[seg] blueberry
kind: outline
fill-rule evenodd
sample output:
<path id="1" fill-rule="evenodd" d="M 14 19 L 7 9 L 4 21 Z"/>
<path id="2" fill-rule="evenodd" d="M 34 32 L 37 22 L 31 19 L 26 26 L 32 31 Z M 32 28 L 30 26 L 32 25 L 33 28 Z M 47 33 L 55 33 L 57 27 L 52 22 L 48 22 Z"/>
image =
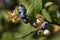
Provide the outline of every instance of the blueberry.
<path id="1" fill-rule="evenodd" d="M 29 23 L 29 18 L 28 17 L 24 19 L 23 22 L 25 23 Z"/>
<path id="2" fill-rule="evenodd" d="M 43 30 L 38 30 L 37 33 L 38 36 L 42 36 L 43 34 Z"/>
<path id="3" fill-rule="evenodd" d="M 19 7 L 19 12 L 24 12 L 24 11 L 23 7 Z"/>
<path id="4" fill-rule="evenodd" d="M 49 36 L 50 35 L 50 31 L 46 29 L 45 31 L 44 29 L 44 34 L 45 36 Z"/>
<path id="5" fill-rule="evenodd" d="M 25 9 L 24 5 L 20 5 L 18 9 L 19 16 L 23 19 L 27 18 L 26 17 L 26 7 Z"/>
<path id="6" fill-rule="evenodd" d="M 23 19 L 25 19 L 26 15 L 24 15 L 23 11 L 22 14 L 21 12 L 19 16 Z"/>
<path id="7" fill-rule="evenodd" d="M 20 5 L 18 9 L 19 12 L 25 12 L 26 10 L 27 9 L 23 6 L 25 5 Z"/>
<path id="8" fill-rule="evenodd" d="M 35 22 L 33 24 L 34 29 L 35 27 L 36 29 L 39 25 Z"/>
<path id="9" fill-rule="evenodd" d="M 47 22 L 43 22 L 41 25 L 41 26 L 43 29 L 47 28 L 48 24 Z"/>

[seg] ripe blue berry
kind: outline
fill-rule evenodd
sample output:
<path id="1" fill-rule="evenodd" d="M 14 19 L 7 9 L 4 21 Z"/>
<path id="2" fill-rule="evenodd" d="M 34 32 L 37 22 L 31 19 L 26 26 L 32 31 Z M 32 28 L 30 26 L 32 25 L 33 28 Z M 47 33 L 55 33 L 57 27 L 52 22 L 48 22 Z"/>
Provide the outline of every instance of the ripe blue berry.
<path id="1" fill-rule="evenodd" d="M 47 22 L 43 22 L 41 25 L 41 26 L 43 29 L 47 28 L 48 24 Z"/>
<path id="2" fill-rule="evenodd" d="M 19 16 L 23 19 L 25 19 L 26 15 L 26 7 L 25 9 L 24 5 L 20 5 L 18 9 Z"/>
<path id="3" fill-rule="evenodd" d="M 25 19 L 26 15 L 25 16 L 23 12 L 18 15 L 23 19 Z"/>
<path id="4" fill-rule="evenodd" d="M 25 12 L 26 8 L 25 9 L 24 5 L 20 5 L 18 10 L 20 11 L 18 12 Z"/>
<path id="5" fill-rule="evenodd" d="M 25 14 L 26 13 L 26 9 L 24 5 L 20 5 L 18 8 L 18 10 L 19 14 L 23 12 Z"/>

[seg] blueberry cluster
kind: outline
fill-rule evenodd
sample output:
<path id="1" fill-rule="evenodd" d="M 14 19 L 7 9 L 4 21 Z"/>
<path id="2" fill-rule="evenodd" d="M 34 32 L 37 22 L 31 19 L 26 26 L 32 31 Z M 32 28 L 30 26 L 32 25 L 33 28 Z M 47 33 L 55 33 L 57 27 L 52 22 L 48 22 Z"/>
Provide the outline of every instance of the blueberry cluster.
<path id="1" fill-rule="evenodd" d="M 21 17 L 22 18 L 24 23 L 28 23 L 29 21 L 29 17 L 27 16 L 26 9 L 24 5 L 20 5 L 18 8 L 19 17 Z"/>
<path id="2" fill-rule="evenodd" d="M 47 22 L 43 22 L 41 25 L 35 22 L 33 24 L 34 29 L 35 28 L 36 28 L 40 26 L 41 28 L 46 29 L 48 25 L 48 23 Z"/>

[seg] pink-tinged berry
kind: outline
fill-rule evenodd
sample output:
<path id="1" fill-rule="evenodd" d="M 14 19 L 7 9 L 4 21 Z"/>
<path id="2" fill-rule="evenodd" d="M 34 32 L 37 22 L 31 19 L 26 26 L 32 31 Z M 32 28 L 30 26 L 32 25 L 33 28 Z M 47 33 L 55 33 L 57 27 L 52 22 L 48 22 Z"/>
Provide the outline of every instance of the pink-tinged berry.
<path id="1" fill-rule="evenodd" d="M 35 22 L 33 24 L 34 29 L 35 28 L 36 28 L 40 25 Z"/>
<path id="2" fill-rule="evenodd" d="M 26 17 L 23 21 L 25 24 L 28 23 L 29 23 L 29 17 Z"/>

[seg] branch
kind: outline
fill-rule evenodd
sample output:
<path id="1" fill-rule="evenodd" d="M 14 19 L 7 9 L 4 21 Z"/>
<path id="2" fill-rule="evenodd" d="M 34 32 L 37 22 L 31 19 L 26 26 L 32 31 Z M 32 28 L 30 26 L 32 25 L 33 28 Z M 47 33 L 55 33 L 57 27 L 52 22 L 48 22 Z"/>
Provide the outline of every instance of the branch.
<path id="1" fill-rule="evenodd" d="M 14 40 L 17 40 L 23 38 L 24 38 L 30 35 L 38 30 L 40 29 L 38 29 L 29 33 L 24 36 L 20 37 Z"/>

